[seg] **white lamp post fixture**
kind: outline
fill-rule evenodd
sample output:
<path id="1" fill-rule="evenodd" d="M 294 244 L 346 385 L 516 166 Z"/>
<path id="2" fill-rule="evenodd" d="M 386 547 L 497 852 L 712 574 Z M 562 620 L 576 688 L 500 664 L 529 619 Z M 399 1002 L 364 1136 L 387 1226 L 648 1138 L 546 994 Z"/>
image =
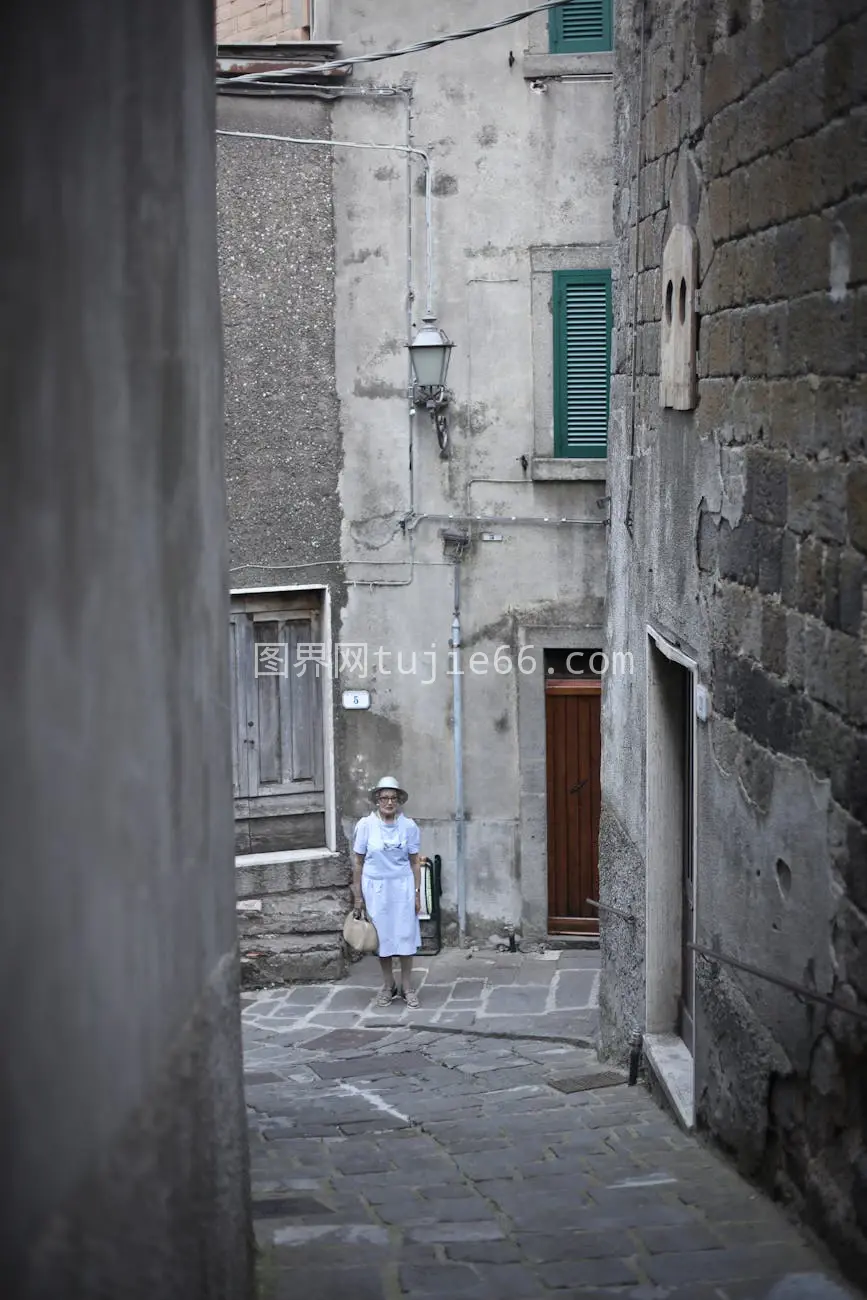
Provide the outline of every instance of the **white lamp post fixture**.
<path id="1" fill-rule="evenodd" d="M 446 384 L 451 351 L 454 345 L 436 324 L 435 317 L 429 313 L 424 316 L 422 327 L 409 347 L 413 374 L 412 402 L 414 406 L 429 410 L 436 429 L 440 448 L 445 450 L 448 443 L 448 430 L 445 411 L 451 399 Z"/>

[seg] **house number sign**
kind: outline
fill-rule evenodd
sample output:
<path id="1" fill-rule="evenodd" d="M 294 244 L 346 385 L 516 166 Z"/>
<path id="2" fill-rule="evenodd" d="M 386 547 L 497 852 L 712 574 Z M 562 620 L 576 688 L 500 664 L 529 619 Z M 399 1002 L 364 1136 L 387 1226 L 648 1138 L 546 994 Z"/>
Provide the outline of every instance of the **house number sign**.
<path id="1" fill-rule="evenodd" d="M 370 705 L 370 693 L 366 690 L 359 690 L 357 691 L 349 690 L 343 692 L 343 708 L 350 710 L 360 710 L 369 709 Z"/>

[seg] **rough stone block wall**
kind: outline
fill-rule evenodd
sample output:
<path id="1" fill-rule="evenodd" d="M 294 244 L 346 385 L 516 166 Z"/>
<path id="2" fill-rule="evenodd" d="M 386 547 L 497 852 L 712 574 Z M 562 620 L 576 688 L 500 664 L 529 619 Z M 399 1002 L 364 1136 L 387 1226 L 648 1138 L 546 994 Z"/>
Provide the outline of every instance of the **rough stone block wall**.
<path id="1" fill-rule="evenodd" d="M 835 999 L 867 1012 L 867 194 L 867 8 L 863 0 L 637 0 L 619 7 L 615 210 L 620 246 L 615 332 L 614 435 L 621 457 L 613 498 L 617 514 L 632 476 L 637 532 L 655 506 L 642 499 L 650 457 L 686 446 L 695 483 L 698 462 L 715 464 L 724 488 L 714 501 L 697 493 L 693 555 L 669 557 L 673 609 L 691 602 L 688 618 L 706 634 L 716 743 L 737 751 L 737 780 L 759 823 L 781 772 L 805 771 L 823 795 L 815 813 L 830 868 L 827 990 Z M 801 1016 L 798 1051 L 779 1052 L 785 1029 L 753 1007 L 757 1037 L 738 1051 L 719 1040 L 746 1006 L 737 980 L 698 963 L 702 1024 L 713 1045 L 697 1064 L 699 1121 L 737 1154 L 745 1168 L 796 1201 L 854 1275 L 867 1264 L 867 1095 L 864 1088 L 867 1024 L 845 1014 L 799 1013 L 791 996 L 780 1018 Z M 662 250 L 674 220 L 694 226 L 700 249 L 699 404 L 694 413 L 660 412 L 658 394 Z M 636 311 L 636 459 L 627 471 L 634 300 Z M 643 132 L 639 190 L 634 178 L 642 19 L 644 23 Z M 642 557 L 617 559 L 617 530 L 612 558 L 641 583 Z M 749 861 L 749 839 L 739 846 L 731 838 L 732 867 Z M 713 803 L 718 772 L 708 771 L 702 801 Z M 633 298 L 635 200 L 638 204 L 637 292 Z M 809 983 L 816 971 L 805 951 L 802 978 Z M 609 990 L 609 1012 L 625 1018 Z M 784 892 L 786 862 L 777 871 Z"/>
<path id="2" fill-rule="evenodd" d="M 299 862 L 280 862 L 238 867 L 237 875 L 239 931 L 242 955 L 241 968 L 243 984 L 258 988 L 264 984 L 339 978 L 345 973 L 346 964 L 340 935 L 348 909 L 345 862 L 339 856 Z"/>
<path id="3" fill-rule="evenodd" d="M 310 39 L 310 0 L 217 0 L 216 9 L 216 42 L 229 44 L 265 41 L 290 41 Z"/>

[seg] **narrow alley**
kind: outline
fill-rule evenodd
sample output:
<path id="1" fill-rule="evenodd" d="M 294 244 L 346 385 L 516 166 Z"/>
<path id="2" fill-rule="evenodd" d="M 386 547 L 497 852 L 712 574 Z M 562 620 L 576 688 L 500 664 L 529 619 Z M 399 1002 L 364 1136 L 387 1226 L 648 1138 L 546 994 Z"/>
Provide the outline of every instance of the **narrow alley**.
<path id="1" fill-rule="evenodd" d="M 0 1277 L 11 1300 L 867 1300 L 867 0 L 12 0 L 4 12 L 2 326 L 0 752 L 3 1171 Z"/>
<path id="2" fill-rule="evenodd" d="M 780 1211 L 693 1136 L 683 1133 L 640 1085 L 630 1089 L 625 1073 L 601 1066 L 594 1049 L 598 954 L 569 951 L 482 954 L 451 951 L 419 961 L 422 1010 L 372 1007 L 379 974 L 373 962 L 358 962 L 345 984 L 272 989 L 244 996 L 245 1060 L 261 1300 L 422 1297 L 629 1297 L 633 1300 L 822 1300 L 854 1296 Z"/>

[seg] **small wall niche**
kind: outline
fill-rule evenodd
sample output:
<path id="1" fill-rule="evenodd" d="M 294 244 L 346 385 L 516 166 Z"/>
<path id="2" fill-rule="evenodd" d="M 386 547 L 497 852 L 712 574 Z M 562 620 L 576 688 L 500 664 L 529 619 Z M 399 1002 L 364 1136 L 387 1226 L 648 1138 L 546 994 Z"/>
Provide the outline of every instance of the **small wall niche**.
<path id="1" fill-rule="evenodd" d="M 685 411 L 696 406 L 697 293 L 698 247 L 694 230 L 684 225 L 677 225 L 672 229 L 663 253 L 660 406 Z"/>

